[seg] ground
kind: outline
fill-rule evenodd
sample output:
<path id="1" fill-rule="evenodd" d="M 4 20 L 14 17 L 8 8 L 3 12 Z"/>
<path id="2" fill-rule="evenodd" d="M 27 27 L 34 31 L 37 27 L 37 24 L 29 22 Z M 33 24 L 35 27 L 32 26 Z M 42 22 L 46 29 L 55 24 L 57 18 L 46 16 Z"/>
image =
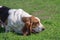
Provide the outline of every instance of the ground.
<path id="1" fill-rule="evenodd" d="M 41 19 L 41 23 L 45 26 L 45 30 L 44 31 L 39 33 L 40 34 L 33 34 L 29 36 L 25 36 L 19 35 L 16 34 L 11 32 L 7 33 L 2 32 L 1 28 L 0 31 L 0 40 L 60 40 L 60 0 L 0 0 L 0 5 L 9 6 L 7 7 L 14 8 L 22 8 L 23 9 L 30 14 L 38 17 Z"/>

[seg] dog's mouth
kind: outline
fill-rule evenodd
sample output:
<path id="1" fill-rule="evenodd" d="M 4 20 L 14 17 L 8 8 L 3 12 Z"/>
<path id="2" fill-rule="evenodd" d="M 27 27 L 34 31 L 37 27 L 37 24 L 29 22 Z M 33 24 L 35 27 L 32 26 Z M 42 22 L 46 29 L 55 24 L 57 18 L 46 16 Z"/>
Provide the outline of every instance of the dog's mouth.
<path id="1" fill-rule="evenodd" d="M 45 30 L 45 28 L 42 28 L 40 31 L 38 28 L 38 31 L 36 31 L 33 29 L 32 28 L 32 33 L 37 33 L 41 32 Z"/>
<path id="2" fill-rule="evenodd" d="M 38 33 L 40 32 L 36 32 L 36 31 L 32 29 L 32 33 Z"/>

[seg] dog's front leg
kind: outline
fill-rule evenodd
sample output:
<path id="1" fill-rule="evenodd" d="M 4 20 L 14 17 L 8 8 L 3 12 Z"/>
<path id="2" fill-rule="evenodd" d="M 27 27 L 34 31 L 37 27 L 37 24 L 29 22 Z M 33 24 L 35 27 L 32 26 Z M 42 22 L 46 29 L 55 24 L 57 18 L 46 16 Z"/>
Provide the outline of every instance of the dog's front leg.
<path id="1" fill-rule="evenodd" d="M 5 32 L 10 32 L 10 27 L 8 26 L 5 27 Z"/>

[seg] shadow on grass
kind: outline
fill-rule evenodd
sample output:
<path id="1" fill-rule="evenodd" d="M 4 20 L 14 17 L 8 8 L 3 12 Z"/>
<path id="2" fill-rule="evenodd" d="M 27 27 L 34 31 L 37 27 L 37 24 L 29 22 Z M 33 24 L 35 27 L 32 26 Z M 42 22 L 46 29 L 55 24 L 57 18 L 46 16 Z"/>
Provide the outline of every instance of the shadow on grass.
<path id="1" fill-rule="evenodd" d="M 0 26 L 0 33 L 4 33 L 5 31 L 5 29 Z"/>
<path id="2" fill-rule="evenodd" d="M 15 33 L 13 34 L 20 36 L 18 35 L 23 36 L 23 34 L 13 32 Z"/>
<path id="3" fill-rule="evenodd" d="M 27 36 L 31 36 L 29 35 L 33 34 L 36 35 L 34 34 L 39 34 L 39 32 L 34 33 L 36 32 L 33 33 L 33 32 L 30 34 L 25 35 Z M 23 36 L 23 34 L 12 32 L 17 35 Z"/>
<path id="4" fill-rule="evenodd" d="M 2 28 L 0 25 L 0 33 L 5 33 L 5 28 Z M 10 31 L 16 35 L 24 36 L 22 35 L 24 34 L 17 33 L 13 31 Z M 34 32 L 35 33 L 33 33 L 32 31 L 32 34 L 39 34 Z M 29 36 L 29 35 L 30 34 L 26 35 Z M 9 33 L 9 32 L 8 31 L 8 33 Z"/>

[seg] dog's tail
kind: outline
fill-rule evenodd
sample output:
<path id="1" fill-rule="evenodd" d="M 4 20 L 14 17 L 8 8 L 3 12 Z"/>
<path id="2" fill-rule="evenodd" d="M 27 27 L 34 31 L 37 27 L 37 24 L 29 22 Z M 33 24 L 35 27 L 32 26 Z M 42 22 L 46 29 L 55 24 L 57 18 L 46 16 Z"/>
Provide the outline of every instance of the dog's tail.
<path id="1" fill-rule="evenodd" d="M 0 6 L 1 9 L 3 7 L 1 6 Z"/>

